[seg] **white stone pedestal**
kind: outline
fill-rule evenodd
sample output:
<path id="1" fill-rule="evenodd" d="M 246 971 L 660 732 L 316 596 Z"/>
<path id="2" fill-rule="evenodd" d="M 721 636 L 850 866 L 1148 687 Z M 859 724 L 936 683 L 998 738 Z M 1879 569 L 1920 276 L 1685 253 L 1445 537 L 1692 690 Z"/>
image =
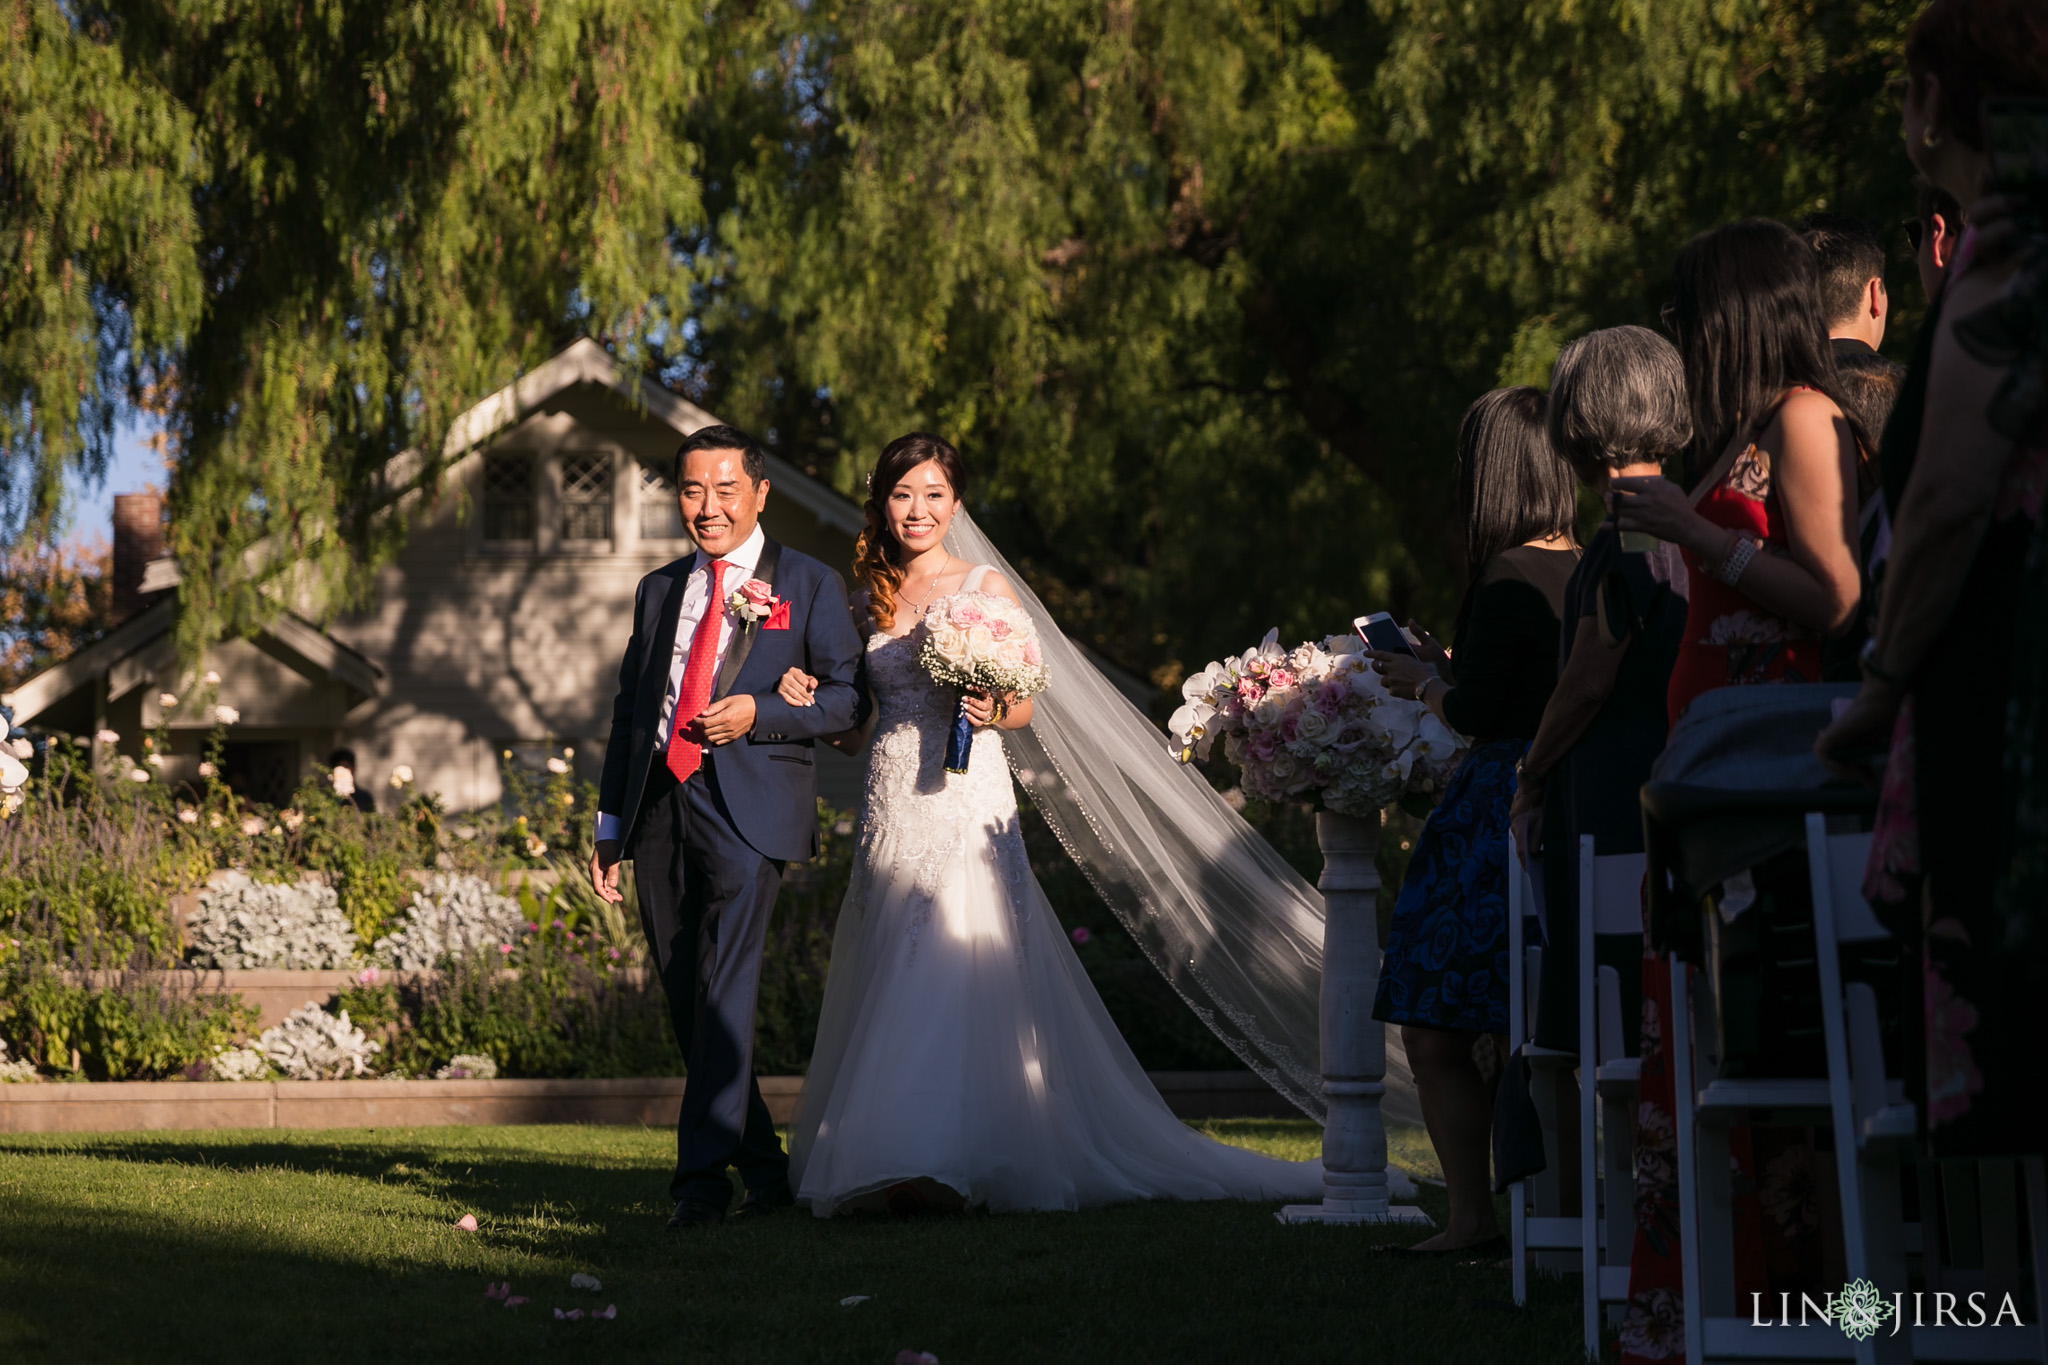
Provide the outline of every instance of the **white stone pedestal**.
<path id="1" fill-rule="evenodd" d="M 1432 1223 L 1419 1207 L 1390 1205 L 1386 1172 L 1387 1144 L 1380 1107 L 1386 1063 L 1384 1025 L 1372 1017 L 1380 960 L 1376 923 L 1378 818 L 1366 819 L 1323 810 L 1317 813 L 1318 839 L 1326 860 L 1319 884 L 1325 901 L 1320 1033 L 1327 1114 L 1323 1137 L 1324 1198 L 1320 1204 L 1286 1206 L 1277 1216 L 1282 1223 Z"/>

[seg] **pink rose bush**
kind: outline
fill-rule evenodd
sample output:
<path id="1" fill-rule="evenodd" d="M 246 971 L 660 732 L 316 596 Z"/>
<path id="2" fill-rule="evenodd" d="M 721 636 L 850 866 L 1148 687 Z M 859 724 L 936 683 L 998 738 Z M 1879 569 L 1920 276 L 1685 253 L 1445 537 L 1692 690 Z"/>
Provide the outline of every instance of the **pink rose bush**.
<path id="1" fill-rule="evenodd" d="M 1393 697 L 1363 655 L 1364 644 L 1354 635 L 1340 635 L 1282 650 L 1275 630 L 1244 654 L 1215 662 L 1184 680 L 1182 705 L 1170 720 L 1173 752 L 1181 762 L 1207 760 L 1219 735 L 1224 739 L 1224 756 L 1240 768 L 1245 794 L 1272 802 L 1315 801 L 1336 812 L 1367 816 L 1411 793 L 1441 792 L 1461 761 L 1466 744 L 1422 704 Z"/>
<path id="2" fill-rule="evenodd" d="M 976 689 L 1025 697 L 1044 691 L 1050 682 L 1031 617 L 1019 604 L 986 593 L 959 593 L 932 603 L 923 617 L 924 640 L 919 661 L 936 683 L 963 690 Z"/>

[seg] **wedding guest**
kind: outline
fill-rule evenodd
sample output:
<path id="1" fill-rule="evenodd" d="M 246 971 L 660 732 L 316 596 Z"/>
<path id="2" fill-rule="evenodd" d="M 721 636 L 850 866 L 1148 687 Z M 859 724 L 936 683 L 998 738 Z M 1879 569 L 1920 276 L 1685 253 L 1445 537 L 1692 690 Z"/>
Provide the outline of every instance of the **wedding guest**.
<path id="1" fill-rule="evenodd" d="M 1845 214 L 1812 214 L 1801 223 L 1801 233 L 1819 259 L 1821 300 L 1831 346 L 1838 360 L 1848 356 L 1876 354 L 1883 342 L 1890 305 L 1884 282 L 1885 251 L 1874 229 L 1862 220 Z"/>
<path id="2" fill-rule="evenodd" d="M 1989 199 L 1984 100 L 1994 97 L 2048 98 L 2048 15 L 2035 0 L 1934 0 L 1908 30 L 1903 128 L 1907 153 L 1928 183 L 1968 206 L 1968 221 L 1928 323 L 1932 353 L 1916 366 L 1910 391 L 1925 390 L 1921 421 L 1895 423 L 1886 443 L 1886 491 L 1894 528 L 1888 587 L 1857 698 L 1817 742 L 1820 756 L 1848 775 L 1885 752 L 1879 819 L 1863 889 L 1918 961 L 1925 1035 L 1910 1052 L 1909 1074 L 1932 1158 L 2004 1157 L 2041 1154 L 2043 990 L 2048 987 L 2048 932 L 2042 899 L 2000 893 L 2023 843 L 2015 836 L 2014 803 L 2030 769 L 2004 760 L 2031 753 L 2029 729 L 2007 727 L 2039 706 L 2031 690 L 2014 693 L 2015 661 L 2040 656 L 2048 623 L 2036 594 L 2047 555 L 2039 527 L 2048 481 L 2048 407 L 2039 390 L 2048 350 L 2035 323 L 2048 296 L 2048 242 L 2001 217 L 2011 206 Z M 2048 830 L 2029 824 L 2029 859 Z"/>
<path id="3" fill-rule="evenodd" d="M 1570 471 L 1548 445 L 1543 395 L 1530 387 L 1496 389 L 1467 409 L 1459 433 L 1459 503 L 1464 524 L 1468 586 L 1456 620 L 1450 657 L 1425 632 L 1417 632 L 1423 655 L 1371 653 L 1392 694 L 1420 700 L 1473 744 L 1446 793 L 1423 827 L 1399 891 L 1381 971 L 1373 1017 L 1400 1025 L 1430 1136 L 1445 1174 L 1450 1210 L 1445 1230 L 1412 1248 L 1424 1252 L 1463 1250 L 1498 1240 L 1489 1177 L 1494 1072 L 1505 1057 L 1508 994 L 1501 970 L 1507 947 L 1508 816 L 1518 762 L 1535 733 L 1554 684 L 1563 593 L 1579 555 L 1572 533 L 1576 508 Z"/>
<path id="4" fill-rule="evenodd" d="M 1718 688 L 1820 680 L 1824 638 L 1852 623 L 1862 592 L 1856 552 L 1860 435 L 1832 395 L 1837 379 L 1823 319 L 1816 254 L 1794 232 L 1773 220 L 1750 219 L 1703 233 L 1687 244 L 1677 260 L 1675 301 L 1665 312 L 1684 363 L 1693 431 L 1691 493 L 1662 478 L 1612 480 L 1619 530 L 1646 532 L 1680 547 L 1686 567 L 1687 618 L 1667 694 L 1667 716 L 1675 724 L 1695 697 Z M 1668 1358 L 1671 1319 L 1682 1315 L 1675 1162 L 1639 1159 L 1629 1303 L 1620 1336 L 1624 1361 Z M 1673 1130 L 1671 1077 L 1661 1044 L 1660 1021 L 1670 1018 L 1669 964 L 1645 954 L 1637 1152 L 1669 1154 Z M 1770 1290 L 1766 1258 L 1817 1274 L 1820 1252 L 1812 1229 L 1796 1221 L 1758 1224 L 1752 1204 L 1742 1213 L 1739 1243 L 1752 1250 L 1735 1264 L 1738 1294 Z M 1798 1131 L 1737 1128 L 1730 1133 L 1731 1154 L 1748 1178 L 1812 1155 Z M 1766 905 L 1800 905 L 1804 861 L 1792 869 L 1781 860 L 1751 870 Z M 1760 998 L 1793 1000 L 1799 965 L 1767 962 Z"/>
<path id="5" fill-rule="evenodd" d="M 1624 542 L 1612 517 L 1602 524 L 1564 589 L 1560 675 L 1529 749 L 1520 763 L 1511 819 L 1519 847 L 1541 846 L 1547 915 L 1536 1043 L 1570 1053 L 1578 1049 L 1578 850 L 1581 836 L 1591 835 L 1601 856 L 1643 851 L 1639 791 L 1667 738 L 1666 695 L 1686 616 L 1686 570 L 1679 549 L 1666 541 Z M 1605 502 L 1612 478 L 1656 477 L 1683 453 L 1692 433 L 1682 363 L 1672 343 L 1643 327 L 1626 326 L 1590 333 L 1563 348 L 1552 371 L 1548 426 L 1550 442 L 1585 486 Z M 1632 996 L 1639 970 L 1635 962 L 1616 962 Z"/>
<path id="6" fill-rule="evenodd" d="M 1886 255 L 1876 231 L 1861 219 L 1839 214 L 1815 214 L 1804 220 L 1801 233 L 1818 256 L 1821 278 L 1821 298 L 1840 382 L 1839 401 L 1873 442 L 1880 437 L 1906 370 L 1879 353 L 1887 328 L 1889 303 L 1883 278 Z"/>

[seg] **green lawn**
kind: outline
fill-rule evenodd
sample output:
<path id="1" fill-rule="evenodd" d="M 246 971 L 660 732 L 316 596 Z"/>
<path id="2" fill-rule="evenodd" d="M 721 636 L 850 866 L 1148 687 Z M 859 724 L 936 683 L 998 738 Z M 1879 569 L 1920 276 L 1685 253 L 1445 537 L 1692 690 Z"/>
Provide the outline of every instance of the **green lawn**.
<path id="1" fill-rule="evenodd" d="M 1258 1361 L 1527 1362 L 1575 1359 L 1576 1284 L 1541 1280 L 1529 1311 L 1511 1310 L 1506 1266 L 1398 1256 L 1380 1249 L 1418 1238 L 1414 1230 L 1278 1226 L 1268 1206 L 1144 1204 L 1085 1213 L 827 1221 L 800 1215 L 676 1236 L 663 1231 L 672 1136 L 665 1131 L 567 1126 L 0 1137 L 0 1362 L 514 1361 L 542 1355 L 598 1361 L 891 1362 L 904 1347 L 933 1352 L 946 1365 L 1004 1362 Z M 1312 1155 L 1316 1131 L 1304 1121 L 1232 1121 L 1202 1126 L 1233 1141 L 1290 1157 Z M 554 1307 L 618 1307 L 610 1322 L 555 1322 Z M 532 1302 L 510 1310 L 484 1299 L 486 1282 L 507 1280 Z M 567 1283 L 580 1270 L 602 1278 L 602 1294 L 578 1295 Z M 1419 1202 L 1440 1219 L 1442 1191 L 1425 1186 Z M 467 1212 L 482 1225 L 475 1234 L 453 1226 Z"/>

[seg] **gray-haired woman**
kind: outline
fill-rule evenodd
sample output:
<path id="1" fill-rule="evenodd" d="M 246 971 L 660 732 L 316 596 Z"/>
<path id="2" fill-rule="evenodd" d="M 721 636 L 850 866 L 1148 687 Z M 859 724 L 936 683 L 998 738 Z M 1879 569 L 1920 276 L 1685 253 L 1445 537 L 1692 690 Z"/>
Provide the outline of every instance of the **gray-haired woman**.
<path id="1" fill-rule="evenodd" d="M 1510 820 L 1525 857 L 1533 842 L 1543 848 L 1547 938 L 1537 1035 L 1539 1045 L 1571 1051 L 1577 1048 L 1577 846 L 1590 833 L 1601 856 L 1642 851 L 1642 826 L 1637 794 L 1667 736 L 1666 691 L 1682 638 L 1687 606 L 1685 566 L 1677 546 L 1618 531 L 1612 518 L 1602 525 L 1565 588 L 1559 678 L 1522 766 Z M 1656 477 L 1690 440 L 1691 426 L 1681 359 L 1673 344 L 1643 327 L 1625 326 L 1594 332 L 1565 346 L 1553 369 L 1548 423 L 1550 440 L 1585 486 L 1605 498 L 1613 478 Z M 1614 962 L 1632 985 L 1639 961 Z"/>

